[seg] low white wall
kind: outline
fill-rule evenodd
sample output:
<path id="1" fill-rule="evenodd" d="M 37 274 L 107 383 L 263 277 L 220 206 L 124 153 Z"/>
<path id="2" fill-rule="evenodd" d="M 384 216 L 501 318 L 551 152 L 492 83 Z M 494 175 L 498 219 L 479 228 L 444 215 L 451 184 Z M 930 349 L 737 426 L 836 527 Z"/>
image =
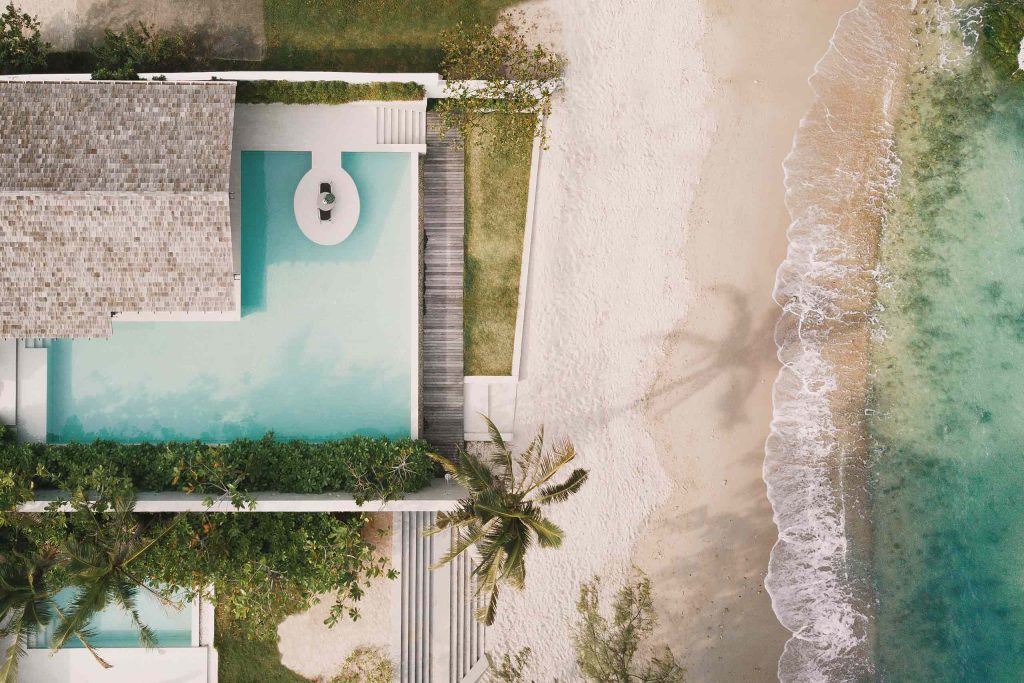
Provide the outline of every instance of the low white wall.
<path id="1" fill-rule="evenodd" d="M 205 505 L 207 496 L 177 492 L 141 492 L 137 494 L 136 512 L 164 512 L 352 512 L 356 511 L 375 512 L 434 511 L 454 509 L 459 499 L 465 496 L 465 490 L 457 484 L 438 478 L 426 489 L 406 495 L 403 499 L 390 501 L 370 500 L 358 505 L 351 493 L 297 494 L 273 492 L 258 492 L 249 494 L 256 502 L 255 509 L 238 510 L 227 500 L 214 499 L 212 506 Z M 20 505 L 18 511 L 23 512 L 44 512 L 49 504 L 60 498 L 67 498 L 60 491 L 36 491 L 35 500 Z"/>
<path id="2" fill-rule="evenodd" d="M 98 650 L 100 656 L 113 665 L 111 669 L 103 669 L 86 649 L 64 649 L 54 653 L 46 649 L 29 649 L 20 665 L 18 680 L 23 683 L 209 683 L 216 680 L 216 672 L 211 680 L 209 667 L 211 661 L 216 662 L 216 657 L 210 657 L 212 648 L 197 647 L 193 648 L 172 648 L 147 650 L 143 648 L 103 648 Z"/>

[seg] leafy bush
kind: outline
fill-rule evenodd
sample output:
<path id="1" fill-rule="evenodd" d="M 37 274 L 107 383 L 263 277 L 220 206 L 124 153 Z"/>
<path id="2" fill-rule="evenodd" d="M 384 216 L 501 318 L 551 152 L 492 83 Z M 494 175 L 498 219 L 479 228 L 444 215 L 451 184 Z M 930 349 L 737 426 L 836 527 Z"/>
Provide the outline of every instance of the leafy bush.
<path id="1" fill-rule="evenodd" d="M 192 513 L 144 557 L 143 573 L 150 584 L 165 586 L 167 591 L 179 590 L 190 598 L 204 594 L 216 604 L 219 613 L 233 621 L 237 629 L 252 639 L 274 638 L 278 624 L 288 615 L 306 610 L 318 601 L 317 594 L 334 592 L 336 596 L 327 624 L 332 625 L 345 616 L 356 620 L 360 616 L 355 604 L 363 596 L 366 580 L 384 575 L 396 576 L 362 532 L 368 518 L 362 513 Z"/>
<path id="2" fill-rule="evenodd" d="M 516 148 L 538 136 L 545 147 L 548 135 L 543 120 L 550 113 L 553 94 L 560 85 L 566 61 L 562 56 L 540 45 L 531 47 L 518 20 L 506 15 L 496 31 L 486 24 L 466 25 L 461 23 L 441 37 L 444 54 L 442 73 L 448 82 L 446 97 L 435 106 L 439 117 L 439 133 L 455 127 L 466 139 L 472 130 L 480 128 L 483 115 L 501 123 L 494 136 L 496 152 L 506 148 Z M 486 81 L 481 85 L 470 83 L 466 79 Z M 523 113 L 536 114 L 532 117 L 522 117 Z"/>
<path id="3" fill-rule="evenodd" d="M 187 71 L 198 67 L 202 62 L 197 40 L 192 36 L 184 34 L 165 35 L 157 32 L 155 28 L 140 22 L 139 27 L 127 26 L 120 32 L 106 30 L 102 41 L 93 48 L 95 67 L 91 77 L 95 80 L 138 80 L 140 72 L 163 71 Z"/>
<path id="4" fill-rule="evenodd" d="M 363 100 L 384 101 L 396 101 L 419 100 L 424 97 L 424 90 L 421 85 L 413 82 L 393 82 L 351 83 L 343 81 L 307 81 L 256 80 L 252 81 L 237 81 L 236 102 L 247 104 L 282 103 L 287 104 L 341 104 Z"/>
<path id="5" fill-rule="evenodd" d="M 12 2 L 8 2 L 4 11 L 0 18 L 0 74 L 10 74 L 29 73 L 44 69 L 50 45 L 41 40 L 38 20 L 26 13 L 19 12 Z"/>
<path id="6" fill-rule="evenodd" d="M 91 486 L 91 477 L 98 472 L 122 479 L 135 490 L 192 492 L 214 494 L 262 491 L 311 494 L 350 491 L 360 503 L 369 499 L 392 499 L 429 485 L 435 468 L 428 456 L 429 444 L 420 440 L 359 437 L 327 442 L 278 441 L 269 433 L 260 440 L 241 439 L 224 445 L 184 442 L 126 444 L 109 441 L 65 444 L 18 444 L 7 438 L 0 443 L 0 500 L 7 508 L 27 496 L 25 486 L 73 490 Z M 9 488 L 4 483 L 9 476 Z"/>
<path id="7" fill-rule="evenodd" d="M 526 647 L 521 649 L 514 654 L 504 653 L 500 658 L 496 657 L 489 652 L 485 653 L 488 663 L 488 668 L 485 679 L 486 683 L 527 683 L 525 671 L 530 661 L 532 652 L 530 648 Z"/>
<path id="8" fill-rule="evenodd" d="M 600 605 L 600 579 L 596 577 L 582 586 L 577 606 L 582 619 L 574 628 L 573 639 L 577 662 L 586 680 L 600 683 L 637 680 L 653 683 L 682 683 L 685 671 L 677 664 L 671 651 L 666 647 L 660 656 L 654 656 L 642 662 L 635 661 L 644 641 L 653 632 L 656 622 L 650 579 L 638 571 L 638 576 L 619 590 L 613 602 L 611 623 L 603 614 Z"/>
<path id="9" fill-rule="evenodd" d="M 356 648 L 345 660 L 341 671 L 332 679 L 330 683 L 391 683 L 394 677 L 394 668 L 390 659 L 382 648 L 376 647 L 361 646 Z"/>

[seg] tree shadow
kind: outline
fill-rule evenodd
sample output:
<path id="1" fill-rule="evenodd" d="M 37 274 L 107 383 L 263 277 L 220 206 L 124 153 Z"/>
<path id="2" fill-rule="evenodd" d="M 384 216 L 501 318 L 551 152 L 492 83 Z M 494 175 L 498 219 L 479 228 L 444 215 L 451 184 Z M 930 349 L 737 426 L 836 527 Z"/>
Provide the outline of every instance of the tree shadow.
<path id="1" fill-rule="evenodd" d="M 710 289 L 725 300 L 724 313 L 731 317 L 723 335 L 712 336 L 690 329 L 687 325 L 668 336 L 668 357 L 684 360 L 690 371 L 679 377 L 665 378 L 656 383 L 648 398 L 649 415 L 660 417 L 704 392 L 713 390 L 712 386 L 722 385 L 714 404 L 721 416 L 721 426 L 730 427 L 748 421 L 744 402 L 758 385 L 768 370 L 777 364 L 773 333 L 780 313 L 774 308 L 756 320 L 747 295 L 731 284 Z"/>
<path id="2" fill-rule="evenodd" d="M 262 58 L 266 50 L 262 4 L 243 0 L 181 0 L 177 2 L 163 2 L 159 0 L 93 0 L 73 28 L 73 44 L 76 51 L 87 51 L 102 38 L 105 30 L 119 31 L 127 25 L 137 26 L 141 23 L 155 26 L 157 30 L 184 34 L 194 39 L 206 58 L 245 60 L 257 60 Z"/>
<path id="3" fill-rule="evenodd" d="M 711 504 L 700 505 L 683 514 L 668 514 L 657 522 L 658 538 L 678 541 L 642 550 L 639 563 L 652 579 L 659 621 L 654 640 L 671 647 L 675 655 L 690 671 L 695 680 L 720 681 L 776 681 L 777 662 L 788 634 L 777 622 L 764 583 L 769 554 L 777 536 L 761 480 L 750 480 L 747 484 L 730 489 L 728 495 L 738 501 L 729 512 L 722 512 L 723 506 Z M 761 458 L 760 450 L 746 453 L 743 458 Z"/>

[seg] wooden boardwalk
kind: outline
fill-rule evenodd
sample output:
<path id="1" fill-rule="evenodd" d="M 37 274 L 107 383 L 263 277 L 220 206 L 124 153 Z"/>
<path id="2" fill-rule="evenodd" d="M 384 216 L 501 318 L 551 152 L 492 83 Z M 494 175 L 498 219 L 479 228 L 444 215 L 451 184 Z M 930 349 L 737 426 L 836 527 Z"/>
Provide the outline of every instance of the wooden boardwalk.
<path id="1" fill-rule="evenodd" d="M 464 342 L 463 319 L 464 233 L 464 156 L 456 133 L 450 133 L 442 140 L 435 131 L 436 114 L 427 112 L 427 153 L 423 164 L 422 206 L 425 235 L 422 334 L 422 396 L 423 437 L 443 454 L 452 455 L 464 437 Z"/>

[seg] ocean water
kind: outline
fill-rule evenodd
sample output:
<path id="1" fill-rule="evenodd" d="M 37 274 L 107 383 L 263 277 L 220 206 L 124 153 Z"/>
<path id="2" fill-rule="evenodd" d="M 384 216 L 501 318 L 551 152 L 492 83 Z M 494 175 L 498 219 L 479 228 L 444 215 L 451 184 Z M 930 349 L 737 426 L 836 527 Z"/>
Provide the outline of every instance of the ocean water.
<path id="1" fill-rule="evenodd" d="M 1024 87 L 996 74 L 978 49 L 983 3 L 950 0 L 910 3 L 864 0 L 841 23 L 811 82 L 818 98 L 801 124 L 786 166 L 787 203 L 792 217 L 788 257 L 779 270 L 775 295 L 784 311 L 776 333 L 782 369 L 775 386 L 775 411 L 763 470 L 779 531 L 766 583 L 781 622 L 793 632 L 778 666 L 782 681 L 1024 681 L 1024 326 Z M 999 0 L 1001 5 L 1019 10 L 1024 4 Z"/>
<path id="2" fill-rule="evenodd" d="M 166 604 L 147 591 L 141 589 L 136 596 L 136 605 L 141 621 L 153 630 L 159 648 L 191 647 L 194 605 L 190 602 L 179 601 L 175 604 Z M 89 640 L 90 645 L 97 648 L 142 648 L 137 629 L 132 622 L 131 615 L 117 605 L 109 604 L 89 621 L 88 627 L 94 634 Z M 58 623 L 56 619 L 29 640 L 28 647 L 34 649 L 49 648 Z M 64 588 L 53 597 L 60 609 L 67 609 L 78 592 L 76 588 Z M 69 648 L 84 648 L 84 644 L 74 635 L 65 646 Z"/>
<path id="3" fill-rule="evenodd" d="M 895 132 L 896 151 L 901 160 L 900 184 L 882 231 L 876 343 L 871 348 L 870 426 L 873 450 L 873 515 L 878 671 L 885 680 L 934 681 L 1019 681 L 1024 679 L 1024 276 L 1024 87 L 1005 84 L 973 53 L 946 70 L 933 70 L 913 83 Z"/>
<path id="4" fill-rule="evenodd" d="M 312 164 L 309 152 L 243 152 L 241 160 L 242 320 L 229 322 L 115 322 L 110 339 L 57 341 L 49 348 L 48 440 L 56 442 L 102 438 L 129 442 L 194 439 L 218 443 L 242 437 L 257 438 L 272 430 L 280 438 L 330 439 L 356 434 L 408 437 L 411 429 L 413 358 L 415 225 L 410 214 L 411 168 L 409 154 L 345 153 L 339 160 L 355 181 L 361 200 L 360 220 L 349 239 L 328 248 L 307 240 L 294 220 L 294 188 Z"/>

